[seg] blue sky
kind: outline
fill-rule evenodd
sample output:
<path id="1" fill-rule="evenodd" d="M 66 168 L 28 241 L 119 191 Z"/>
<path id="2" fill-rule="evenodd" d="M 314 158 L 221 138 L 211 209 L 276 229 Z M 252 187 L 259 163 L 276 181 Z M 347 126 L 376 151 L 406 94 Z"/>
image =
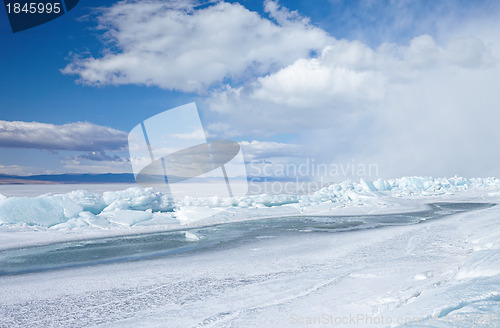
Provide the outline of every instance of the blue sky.
<path id="1" fill-rule="evenodd" d="M 126 145 L 126 134 L 141 121 L 166 109 L 197 101 L 208 134 L 218 138 L 228 138 L 243 142 L 248 160 L 263 160 L 275 163 L 300 162 L 310 158 L 329 163 L 357 162 L 378 164 L 382 176 L 419 175 L 453 175 L 482 176 L 500 174 L 492 148 L 496 147 L 495 109 L 499 99 L 492 87 L 497 81 L 499 38 L 497 19 L 500 7 L 498 1 L 267 1 L 197 2 L 151 1 L 149 7 L 140 2 L 94 1 L 81 0 L 77 7 L 62 17 L 32 29 L 12 34 L 5 11 L 0 10 L 0 40 L 2 47 L 0 66 L 0 173 L 24 174 L 80 172 L 131 172 Z M 97 137 L 101 134 L 117 141 L 113 143 Z M 84 140 L 90 147 L 79 146 L 76 140 Z"/>

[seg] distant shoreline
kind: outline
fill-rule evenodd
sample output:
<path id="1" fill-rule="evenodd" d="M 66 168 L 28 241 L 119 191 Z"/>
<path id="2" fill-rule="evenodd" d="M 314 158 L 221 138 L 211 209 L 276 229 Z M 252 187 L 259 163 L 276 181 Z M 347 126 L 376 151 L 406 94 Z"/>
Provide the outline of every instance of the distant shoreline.
<path id="1" fill-rule="evenodd" d="M 57 184 L 132 184 L 136 183 L 134 174 L 130 173 L 113 173 L 99 174 L 84 173 L 80 174 L 74 174 L 34 175 L 24 176 L 0 174 L 0 185 L 4 185 Z M 298 182 L 298 179 L 291 177 L 248 177 L 243 179 L 243 181 L 254 182 Z M 189 183 L 210 182 L 216 182 L 225 181 L 218 178 L 205 178 L 202 180 L 194 178 L 195 179 L 190 179 Z"/>
<path id="2" fill-rule="evenodd" d="M 68 174 L 46 175 L 37 175 L 23 176 L 0 174 L 0 185 L 13 185 L 36 184 L 90 184 L 129 183 L 135 183 L 134 175 L 130 173 L 117 174 L 109 173 L 107 174 Z"/>

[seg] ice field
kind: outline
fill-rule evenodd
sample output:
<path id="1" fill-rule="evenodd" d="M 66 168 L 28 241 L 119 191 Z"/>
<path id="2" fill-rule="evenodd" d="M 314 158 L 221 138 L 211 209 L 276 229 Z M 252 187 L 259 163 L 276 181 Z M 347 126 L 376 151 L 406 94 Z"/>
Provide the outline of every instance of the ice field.
<path id="1" fill-rule="evenodd" d="M 411 177 L 398 179 L 339 183 L 305 195 L 278 194 L 252 195 L 233 199 L 185 196 L 174 199 L 153 189 L 129 188 L 121 191 L 118 186 L 86 186 L 87 191 L 76 190 L 79 186 L 50 186 L 50 195 L 32 186 L 0 187 L 0 216 L 0 327 L 343 327 L 499 327 L 500 299 L 500 208 L 500 181 L 496 179 L 432 178 Z"/>

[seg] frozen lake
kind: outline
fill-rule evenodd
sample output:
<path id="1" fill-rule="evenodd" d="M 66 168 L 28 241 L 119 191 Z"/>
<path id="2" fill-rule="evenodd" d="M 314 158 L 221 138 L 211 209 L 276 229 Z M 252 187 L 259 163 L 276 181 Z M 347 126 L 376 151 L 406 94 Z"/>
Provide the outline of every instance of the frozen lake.
<path id="1" fill-rule="evenodd" d="M 384 184 L 385 190 L 356 185 L 335 186 L 312 195 L 294 198 L 289 195 L 250 197 L 229 204 L 221 214 L 206 221 L 174 221 L 181 215 L 222 208 L 227 203 L 200 199 L 180 204 L 191 211 L 169 210 L 161 195 L 144 190 L 117 191 L 107 194 L 77 193 L 29 198 L 4 198 L 0 203 L 4 222 L 0 226 L 0 327 L 329 327 L 499 327 L 500 297 L 500 206 L 500 189 L 497 185 L 448 184 L 438 181 L 433 184 L 425 182 Z M 51 213 L 61 213 L 61 223 L 47 225 L 42 215 L 32 224 L 12 220 L 28 206 Z M 135 222 L 159 223 L 157 226 L 141 226 Z M 146 216 L 146 221 L 131 220 L 141 215 Z M 94 209 L 92 216 L 85 208 Z M 62 212 L 52 211 L 60 206 Z"/>

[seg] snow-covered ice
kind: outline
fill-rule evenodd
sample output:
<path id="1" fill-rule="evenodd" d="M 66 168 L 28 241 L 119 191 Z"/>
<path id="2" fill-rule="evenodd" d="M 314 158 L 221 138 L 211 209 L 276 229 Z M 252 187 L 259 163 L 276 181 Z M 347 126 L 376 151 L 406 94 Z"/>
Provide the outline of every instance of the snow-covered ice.
<path id="1" fill-rule="evenodd" d="M 97 192 L 85 190 L 76 190 L 64 193 L 54 192 L 33 197 L 5 196 L 0 194 L 0 228 L 7 227 L 11 230 L 17 227 L 24 231 L 32 227 L 54 231 L 59 230 L 94 230 L 98 228 L 105 230 L 146 226 L 155 226 L 161 229 L 170 228 L 173 222 L 180 224 L 188 224 L 198 222 L 206 218 L 208 211 L 211 222 L 223 222 L 236 218 L 250 218 L 263 215 L 280 215 L 318 212 L 322 210 L 348 206 L 352 208 L 376 208 L 390 207 L 392 212 L 398 204 L 393 199 L 410 195 L 417 196 L 445 195 L 467 190 L 484 190 L 500 188 L 500 180 L 492 178 L 486 179 L 467 179 L 459 177 L 449 178 L 404 177 L 400 179 L 355 182 L 349 181 L 328 186 L 312 193 L 303 195 L 285 194 L 258 194 L 232 198 L 215 196 L 209 197 L 193 197 L 193 187 L 188 188 L 184 196 L 174 198 L 167 194 L 152 188 L 131 187 L 124 190 Z M 197 190 L 203 189 L 203 184 L 194 184 Z M 67 184 L 55 187 L 67 191 Z M 25 186 L 29 190 L 33 187 Z M 102 190 L 102 185 L 97 186 Z"/>
<path id="2" fill-rule="evenodd" d="M 0 327 L 94 327 L 396 327 L 500 327 L 500 207 L 500 183 L 498 179 L 430 178 L 413 177 L 390 180 L 347 182 L 333 185 L 308 195 L 251 195 L 235 199 L 185 196 L 176 200 L 155 190 L 134 188 L 107 192 L 75 191 L 28 197 L 0 197 L 0 265 L 4 275 L 0 277 Z M 205 210 L 211 211 L 212 217 L 197 220 L 195 214 Z"/>

